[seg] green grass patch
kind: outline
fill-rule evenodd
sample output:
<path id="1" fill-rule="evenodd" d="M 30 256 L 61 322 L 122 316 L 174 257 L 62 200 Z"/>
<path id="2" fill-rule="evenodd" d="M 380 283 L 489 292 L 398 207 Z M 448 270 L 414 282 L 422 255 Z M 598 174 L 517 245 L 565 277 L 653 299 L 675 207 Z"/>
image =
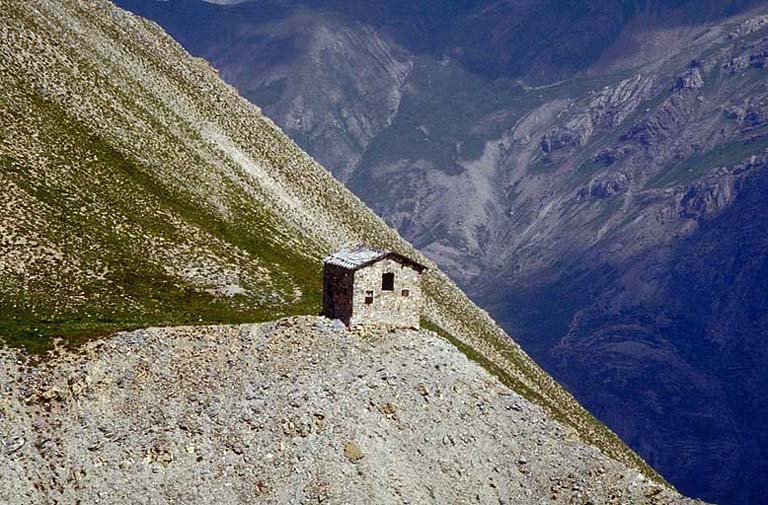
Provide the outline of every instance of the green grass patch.
<path id="1" fill-rule="evenodd" d="M 46 148 L 27 147 L 46 159 L 43 164 L 34 164 L 21 157 L 5 153 L 0 158 L 3 179 L 10 181 L 34 203 L 36 215 L 46 223 L 37 233 L 63 250 L 65 264 L 34 262 L 31 277 L 0 277 L 0 340 L 36 354 L 48 350 L 54 337 L 62 337 L 73 344 L 118 330 L 154 325 L 229 323 L 264 321 L 289 315 L 316 314 L 320 307 L 321 268 L 318 259 L 301 252 L 316 250 L 302 238 L 284 231 L 284 218 L 243 192 L 233 179 L 220 179 L 216 189 L 228 211 L 225 215 L 194 191 L 195 183 L 183 190 L 156 167 L 149 166 L 116 147 L 115 143 L 66 114 L 62 107 L 16 79 L 13 99 L 0 99 L 4 120 L 21 121 L 14 108 L 25 109 L 27 115 L 40 129 L 40 140 Z M 257 267 L 268 271 L 254 275 L 257 283 L 243 285 L 253 296 L 218 297 L 165 271 L 147 252 L 145 239 L 170 244 L 180 244 L 190 239 L 179 223 L 199 232 L 202 242 L 194 245 L 228 261 L 240 261 L 246 275 Z M 83 270 L 107 270 L 102 280 L 73 280 L 64 265 L 72 261 Z M 251 263 L 236 259 L 232 251 L 250 255 Z M 206 168 L 203 160 L 197 160 L 198 170 Z M 293 301 L 297 287 L 302 295 Z M 158 125 L 155 133 L 166 134 Z"/>
<path id="2" fill-rule="evenodd" d="M 242 309 L 230 306 L 226 302 L 211 299 L 207 304 L 199 300 L 198 304 L 190 302 L 174 307 L 164 307 L 162 314 L 137 313 L 129 314 L 118 317 L 90 318 L 78 318 L 54 320 L 45 319 L 35 320 L 0 320 L 0 338 L 9 346 L 22 349 L 29 354 L 39 356 L 52 349 L 55 338 L 64 339 L 64 345 L 73 349 L 86 342 L 118 332 L 142 328 L 187 325 L 240 324 L 264 322 L 291 316 L 319 314 L 320 308 L 320 296 L 311 296 L 296 304 L 289 304 L 276 308 Z"/>

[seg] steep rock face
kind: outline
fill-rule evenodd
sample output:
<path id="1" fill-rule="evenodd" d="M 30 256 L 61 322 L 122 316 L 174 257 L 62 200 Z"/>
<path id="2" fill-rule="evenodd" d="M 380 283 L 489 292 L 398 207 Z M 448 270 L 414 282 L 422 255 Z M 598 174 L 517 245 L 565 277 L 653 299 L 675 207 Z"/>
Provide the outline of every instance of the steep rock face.
<path id="1" fill-rule="evenodd" d="M 579 441 L 575 433 L 508 388 L 432 332 L 406 330 L 350 332 L 337 321 L 307 317 L 257 325 L 139 330 L 86 346 L 79 355 L 61 351 L 44 364 L 28 369 L 16 365 L 19 355 L 0 353 L 0 405 L 4 414 L 0 419 L 0 467 L 4 477 L 0 501 L 22 505 L 68 502 L 133 503 L 403 503 L 574 503 L 694 504 Z"/>
<path id="2" fill-rule="evenodd" d="M 699 466 L 709 473 L 712 488 L 726 495 L 735 485 L 751 490 L 740 499 L 757 504 L 766 497 L 762 484 L 750 483 L 766 470 L 761 454 L 765 424 L 758 412 L 766 408 L 765 379 L 766 353 L 760 340 L 765 334 L 765 267 L 765 203 L 762 197 L 766 182 L 765 164 L 754 176 L 724 186 L 733 196 L 730 205 L 720 205 L 723 189 L 717 185 L 703 193 L 700 188 L 691 190 L 701 202 L 694 213 L 684 207 L 682 215 L 700 220 L 700 226 L 677 246 L 659 254 L 637 259 L 642 264 L 619 280 L 614 277 L 606 294 L 598 295 L 571 320 L 567 333 L 553 348 L 551 362 L 566 383 L 579 383 L 597 393 L 576 395 L 659 467 L 666 457 L 655 448 L 665 443 L 663 433 L 673 433 L 677 454 L 672 462 L 678 468 Z M 572 284 L 586 289 L 586 284 L 596 279 L 585 278 Z M 630 402 L 622 396 L 627 389 L 636 392 Z M 646 433 L 649 423 L 659 427 L 659 433 Z M 598 368 L 591 365 L 596 360 L 611 364 Z M 740 461 L 753 461 L 746 473 Z"/>
<path id="3" fill-rule="evenodd" d="M 567 148 L 570 153 L 583 146 L 597 133 L 604 133 L 616 127 L 643 102 L 650 98 L 653 87 L 653 75 L 641 75 L 620 81 L 615 87 L 606 87 L 590 100 L 586 107 L 573 115 L 566 121 L 564 126 L 557 126 L 543 136 L 541 143 L 541 150 L 547 155 L 551 155 L 556 152 Z"/>

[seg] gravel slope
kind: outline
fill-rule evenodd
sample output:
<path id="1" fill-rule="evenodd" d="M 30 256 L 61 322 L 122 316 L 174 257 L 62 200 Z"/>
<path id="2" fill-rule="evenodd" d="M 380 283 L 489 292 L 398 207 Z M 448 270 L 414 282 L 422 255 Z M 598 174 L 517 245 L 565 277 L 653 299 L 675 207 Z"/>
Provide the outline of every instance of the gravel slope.
<path id="1" fill-rule="evenodd" d="M 692 503 L 579 441 L 575 431 L 553 420 L 542 410 L 506 387 L 433 332 L 408 330 L 351 332 L 337 322 L 311 316 L 255 325 L 164 328 L 128 332 L 85 346 L 77 354 L 61 349 L 40 365 L 22 364 L 20 355 L 6 349 L 0 353 L 0 469 L 0 502 L 16 504 L 73 503 L 400 503 Z"/>

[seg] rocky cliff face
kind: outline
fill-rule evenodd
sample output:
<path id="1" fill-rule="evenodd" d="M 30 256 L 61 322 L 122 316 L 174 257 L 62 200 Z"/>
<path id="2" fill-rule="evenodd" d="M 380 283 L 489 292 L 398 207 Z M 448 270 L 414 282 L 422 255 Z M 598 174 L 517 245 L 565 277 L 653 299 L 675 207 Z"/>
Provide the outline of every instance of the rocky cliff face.
<path id="1" fill-rule="evenodd" d="M 522 341 L 529 352 L 686 492 L 735 504 L 765 501 L 763 443 L 756 435 L 765 431 L 755 403 L 761 403 L 765 304 L 759 293 L 763 260 L 756 223 L 765 206 L 748 194 L 761 184 L 766 148 L 766 19 L 764 2 L 583 2 L 555 10 L 549 2 L 468 2 L 449 8 L 439 2 L 418 12 L 400 2 L 328 3 L 321 13 L 303 2 L 274 2 L 220 9 L 204 4 L 121 0 L 124 4 L 159 21 L 194 52 L 210 60 L 244 92 L 250 97 L 401 233 L 431 257 Z M 248 34 L 261 34 L 260 51 L 247 54 Z M 309 11 L 316 22 L 299 25 L 291 21 Z M 750 366 L 722 366 L 717 357 L 727 359 Z M 224 28 L 211 33 L 201 19 Z M 740 303 L 724 293 L 744 293 Z M 309 117 L 306 128 L 292 119 Z M 745 402 L 744 390 L 756 392 Z"/>
<path id="2" fill-rule="evenodd" d="M 19 505 L 59 503 L 292 503 L 494 503 L 519 504 L 591 502 L 596 504 L 694 504 L 579 441 L 577 433 L 512 391 L 432 332 L 410 330 L 349 332 L 340 322 L 306 316 L 258 325 L 138 330 L 84 346 L 79 353 L 55 352 L 45 364 L 29 369 L 16 363 L 23 358 L 12 352 L 0 353 L 0 468 L 4 477 L 0 501 Z"/>

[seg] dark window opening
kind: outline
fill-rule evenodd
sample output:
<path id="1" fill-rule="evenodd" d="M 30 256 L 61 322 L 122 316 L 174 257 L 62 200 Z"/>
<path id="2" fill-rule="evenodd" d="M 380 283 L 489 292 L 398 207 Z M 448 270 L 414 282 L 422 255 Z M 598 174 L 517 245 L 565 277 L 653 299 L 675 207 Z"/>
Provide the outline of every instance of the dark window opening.
<path id="1" fill-rule="evenodd" d="M 394 273 L 384 273 L 382 276 L 382 291 L 394 291 L 394 277 L 395 277 Z"/>
<path id="2" fill-rule="evenodd" d="M 408 289 L 404 289 L 401 291 L 401 295 L 404 297 L 408 297 L 409 295 L 410 294 Z"/>
<path id="3" fill-rule="evenodd" d="M 373 303 L 373 296 L 366 296 L 365 299 L 365 304 L 369 305 Z"/>

